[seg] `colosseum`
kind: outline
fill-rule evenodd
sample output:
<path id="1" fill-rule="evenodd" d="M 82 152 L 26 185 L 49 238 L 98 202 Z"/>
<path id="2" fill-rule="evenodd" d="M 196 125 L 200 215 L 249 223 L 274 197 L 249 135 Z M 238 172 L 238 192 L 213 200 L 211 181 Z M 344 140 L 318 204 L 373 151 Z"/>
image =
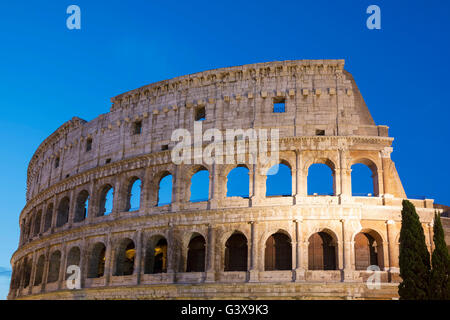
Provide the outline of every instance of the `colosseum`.
<path id="1" fill-rule="evenodd" d="M 253 64 L 201 72 L 155 83 L 112 97 L 110 111 L 88 122 L 76 117 L 65 123 L 40 144 L 28 165 L 26 204 L 20 215 L 21 236 L 18 248 L 11 260 L 13 271 L 8 299 L 336 299 L 396 299 L 399 276 L 399 235 L 401 224 L 401 201 L 407 197 L 391 156 L 393 140 L 386 125 L 376 125 L 351 74 L 344 69 L 344 60 L 297 60 Z M 183 128 L 191 131 L 200 120 L 204 129 L 279 129 L 279 156 L 276 162 L 248 163 L 248 150 L 243 152 L 246 160 L 233 164 L 199 162 L 175 164 L 171 155 L 177 142 L 172 139 L 173 130 Z M 313 164 L 324 164 L 330 167 L 333 193 L 325 195 L 308 193 L 308 171 Z M 415 205 L 423 226 L 429 251 L 433 250 L 432 225 L 435 211 L 445 211 L 430 198 L 408 199 Z M 290 194 L 267 194 L 268 170 L 279 163 L 288 167 L 291 176 L 283 182 L 291 188 Z M 354 164 L 365 164 L 372 172 L 373 194 L 355 195 L 352 191 L 352 168 Z M 248 176 L 248 196 L 227 196 L 230 171 L 242 167 Z M 191 177 L 206 170 L 209 176 L 208 197 L 195 202 L 191 197 Z M 169 201 L 161 202 L 160 185 L 164 181 L 171 181 L 170 194 L 163 195 Z M 450 219 L 443 217 L 446 240 L 450 244 Z M 249 137 L 237 136 L 233 143 L 250 143 Z M 72 274 L 77 278 L 72 282 L 67 280 Z M 379 267 L 376 274 L 369 266 Z M 74 289 L 69 283 L 79 283 Z"/>

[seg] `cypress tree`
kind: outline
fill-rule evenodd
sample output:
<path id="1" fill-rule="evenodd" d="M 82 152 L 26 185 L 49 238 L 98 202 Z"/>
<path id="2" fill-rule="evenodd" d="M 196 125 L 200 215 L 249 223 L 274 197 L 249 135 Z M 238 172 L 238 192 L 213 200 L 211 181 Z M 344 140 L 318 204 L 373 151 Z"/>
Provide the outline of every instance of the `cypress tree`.
<path id="1" fill-rule="evenodd" d="M 398 292 L 401 300 L 423 300 L 429 298 L 430 264 L 430 255 L 426 246 L 424 232 L 413 204 L 407 200 L 403 200 L 402 205 L 402 221 L 400 235 L 400 251 L 399 255 L 400 277 L 403 279 L 399 286 Z"/>
<path id="2" fill-rule="evenodd" d="M 432 266 L 430 288 L 430 299 L 446 300 L 450 300 L 450 257 L 446 246 L 443 229 L 439 213 L 435 213 L 433 231 L 434 250 L 432 254 Z"/>

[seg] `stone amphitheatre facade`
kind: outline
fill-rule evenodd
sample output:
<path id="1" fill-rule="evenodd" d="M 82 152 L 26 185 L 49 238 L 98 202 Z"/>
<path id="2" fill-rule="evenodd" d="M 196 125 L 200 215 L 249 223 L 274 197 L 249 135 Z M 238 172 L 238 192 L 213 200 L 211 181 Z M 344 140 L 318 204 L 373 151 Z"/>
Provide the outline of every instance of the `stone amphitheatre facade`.
<path id="1" fill-rule="evenodd" d="M 388 136 L 388 126 L 375 124 L 352 76 L 344 69 L 344 60 L 299 60 L 256 64 L 211 70 L 155 83 L 114 97 L 110 111 L 88 122 L 76 117 L 62 125 L 40 145 L 29 163 L 27 181 L 26 205 L 20 216 L 21 236 L 19 246 L 11 260 L 13 271 L 9 299 L 156 299 L 189 298 L 228 299 L 387 299 L 396 298 L 399 279 L 398 245 L 401 222 L 401 201 L 407 197 L 391 156 L 393 138 Z M 184 128 L 191 131 L 200 113 L 204 129 L 279 129 L 279 162 L 290 168 L 291 195 L 266 196 L 266 172 L 273 164 L 174 164 L 170 156 L 176 142 L 170 140 L 174 129 Z M 326 164 L 332 171 L 333 195 L 309 195 L 307 190 L 308 168 L 315 163 Z M 373 194 L 358 197 L 352 194 L 351 166 L 357 163 L 366 164 L 372 172 Z M 227 197 L 227 175 L 237 166 L 248 168 L 249 197 Z M 431 199 L 409 199 L 415 206 L 422 222 L 428 247 L 432 251 L 432 223 L 436 206 Z M 191 177 L 201 169 L 209 172 L 209 197 L 204 201 L 190 202 Z M 169 204 L 158 204 L 159 182 L 166 176 L 172 177 L 172 198 Z M 67 267 L 71 265 L 80 266 L 80 289 L 68 289 L 67 284 Z M 366 270 L 369 265 L 379 265 L 381 286 L 371 290 L 365 281 L 374 273 Z M 141 184 L 140 208 L 130 208 L 131 188 L 139 180 Z M 112 212 L 105 212 L 106 199 L 113 189 Z M 450 243 L 450 221 L 443 217 L 447 243 Z M 283 105 L 284 109 L 274 111 L 274 103 Z"/>

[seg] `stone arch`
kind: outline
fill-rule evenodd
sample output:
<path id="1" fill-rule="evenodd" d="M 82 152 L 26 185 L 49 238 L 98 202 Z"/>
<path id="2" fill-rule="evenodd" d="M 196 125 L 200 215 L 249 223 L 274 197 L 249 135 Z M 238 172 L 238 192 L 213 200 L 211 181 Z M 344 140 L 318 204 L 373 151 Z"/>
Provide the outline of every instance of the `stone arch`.
<path id="1" fill-rule="evenodd" d="M 76 201 L 75 211 L 74 216 L 74 222 L 79 222 L 84 221 L 87 217 L 89 202 L 89 193 L 87 190 L 83 190 L 78 193 L 78 195 Z"/>
<path id="2" fill-rule="evenodd" d="M 55 250 L 50 256 L 48 274 L 47 279 L 47 283 L 50 283 L 55 282 L 59 280 L 61 261 L 61 253 L 59 250 Z"/>
<path id="3" fill-rule="evenodd" d="M 268 237 L 265 242 L 264 261 L 264 271 L 281 270 L 292 270 L 292 241 L 290 236 L 288 232 L 284 230 L 279 230 Z"/>
<path id="4" fill-rule="evenodd" d="M 125 206 L 124 210 L 125 212 L 132 211 L 136 211 L 140 210 L 141 204 L 142 182 L 142 181 L 139 177 L 135 176 L 134 176 L 127 180 L 127 185 L 125 197 Z"/>
<path id="5" fill-rule="evenodd" d="M 378 196 L 380 193 L 379 189 L 378 174 L 378 167 L 376 163 L 376 162 L 369 158 L 365 157 L 361 158 L 358 158 L 351 161 L 350 166 L 350 170 L 354 165 L 358 164 L 362 164 L 368 167 L 372 173 L 372 176 L 371 176 L 373 188 L 372 193 L 374 196 Z M 352 182 L 352 186 L 355 179 L 357 179 L 354 175 L 352 170 L 352 177 L 351 175 Z"/>
<path id="6" fill-rule="evenodd" d="M 226 185 L 225 183 L 226 191 L 226 197 L 238 196 L 244 198 L 248 198 L 250 193 L 250 180 L 249 182 L 250 176 L 250 171 L 247 165 L 243 164 L 239 164 L 239 165 L 229 168 L 228 172 L 226 175 Z M 239 174 L 242 175 L 246 175 L 246 180 L 244 176 L 241 182 L 237 181 L 237 183 L 241 184 L 242 184 L 242 181 L 246 181 L 243 188 L 244 189 L 246 189 L 246 193 L 243 189 L 242 193 L 238 194 L 231 194 L 230 191 L 230 186 L 236 184 L 234 180 L 240 178 L 240 177 L 229 177 L 231 176 L 233 171 L 237 172 L 236 169 L 240 170 L 243 172 Z M 246 173 L 241 170 L 246 169 Z"/>
<path id="7" fill-rule="evenodd" d="M 206 263 L 206 241 L 204 236 L 198 233 L 192 233 L 187 249 L 186 268 L 186 272 L 204 272 Z"/>
<path id="8" fill-rule="evenodd" d="M 34 220 L 33 235 L 36 236 L 39 234 L 40 234 L 41 230 L 42 212 L 42 209 L 40 209 L 36 214 Z"/>
<path id="9" fill-rule="evenodd" d="M 72 246 L 68 252 L 66 262 L 66 271 L 69 266 L 74 265 L 80 267 L 81 251 L 79 247 L 77 246 Z M 66 279 L 72 274 L 66 273 Z"/>
<path id="10" fill-rule="evenodd" d="M 314 233 L 308 237 L 308 270 L 338 270 L 338 244 L 336 235 L 331 230 L 327 229 L 321 229 L 323 230 Z"/>
<path id="11" fill-rule="evenodd" d="M 307 178 L 306 184 L 307 190 L 307 194 L 310 195 L 314 195 L 314 190 L 310 190 L 311 188 L 310 183 L 311 181 L 310 170 L 313 165 L 325 165 L 331 170 L 332 194 L 332 195 L 336 195 L 336 166 L 334 162 L 329 158 L 316 158 L 308 161 L 307 162 L 305 166 L 305 171 Z M 319 192 L 318 195 L 320 195 Z"/>
<path id="12" fill-rule="evenodd" d="M 24 264 L 23 281 L 23 287 L 26 288 L 30 285 L 31 276 L 33 261 L 31 257 L 25 257 Z"/>
<path id="13" fill-rule="evenodd" d="M 161 234 L 154 234 L 147 239 L 145 253 L 144 273 L 146 274 L 167 273 L 168 253 L 168 243 L 165 236 Z"/>
<path id="14" fill-rule="evenodd" d="M 156 176 L 157 185 L 156 192 L 156 206 L 162 206 L 167 205 L 172 203 L 173 195 L 173 190 L 174 180 L 173 176 L 170 171 L 166 170 L 164 170 Z M 165 179 L 169 180 L 168 185 L 167 192 L 171 192 L 169 196 L 165 196 L 162 194 L 164 191 L 162 188 L 165 183 Z"/>
<path id="15" fill-rule="evenodd" d="M 292 196 L 292 190 L 293 173 L 292 166 L 289 161 L 280 158 L 280 162 L 274 164 L 267 169 L 266 173 L 265 190 L 265 196 Z M 286 190 L 281 190 L 280 186 L 281 179 L 283 181 L 282 185 L 285 186 Z"/>
<path id="16" fill-rule="evenodd" d="M 106 184 L 100 189 L 99 196 L 98 209 L 97 216 L 103 216 L 108 215 L 112 212 L 113 208 L 113 205 L 107 206 L 111 203 L 113 204 L 114 192 L 114 188 L 110 184 Z"/>
<path id="17" fill-rule="evenodd" d="M 189 171 L 190 174 L 188 175 L 189 179 L 189 182 L 187 190 L 187 198 L 189 202 L 195 202 L 208 201 L 210 196 L 211 196 L 209 191 L 210 187 L 210 176 L 211 174 L 207 167 L 202 165 L 194 165 Z M 199 174 L 199 173 L 205 171 L 208 173 L 208 185 L 206 186 L 201 186 L 199 182 L 197 186 L 197 183 L 193 184 L 191 179 L 195 179 L 195 176 Z M 192 191 L 193 187 L 202 187 L 203 191 L 203 192 L 199 197 L 197 196 L 193 196 Z"/>
<path id="18" fill-rule="evenodd" d="M 99 278 L 104 276 L 105 269 L 106 251 L 106 245 L 102 242 L 96 242 L 92 247 L 90 251 L 88 262 L 88 278 Z"/>
<path id="19" fill-rule="evenodd" d="M 36 286 L 42 284 L 44 272 L 45 262 L 45 255 L 43 254 L 41 254 L 37 260 L 36 269 L 34 281 L 34 286 Z"/>
<path id="20" fill-rule="evenodd" d="M 69 197 L 65 195 L 60 201 L 58 206 L 57 217 L 56 227 L 60 227 L 64 225 L 68 222 L 69 217 L 70 201 Z"/>
<path id="21" fill-rule="evenodd" d="M 225 243 L 224 264 L 224 271 L 247 271 L 248 267 L 248 242 L 247 238 L 243 233 L 238 231 L 234 231 Z"/>
<path id="22" fill-rule="evenodd" d="M 121 239 L 116 249 L 115 265 L 115 269 L 114 276 L 121 276 L 132 275 L 134 271 L 135 260 L 136 254 L 136 249 L 135 244 L 133 240 L 129 238 Z"/>
<path id="23" fill-rule="evenodd" d="M 371 265 L 376 265 L 383 269 L 384 265 L 383 239 L 379 233 L 374 230 L 370 229 L 364 229 L 354 235 L 354 236 L 355 266 L 355 270 L 366 270 Z"/>
<path id="24" fill-rule="evenodd" d="M 53 203 L 50 203 L 47 207 L 46 213 L 45 215 L 44 228 L 43 232 L 44 232 L 48 231 L 51 227 L 52 226 L 53 208 Z"/>

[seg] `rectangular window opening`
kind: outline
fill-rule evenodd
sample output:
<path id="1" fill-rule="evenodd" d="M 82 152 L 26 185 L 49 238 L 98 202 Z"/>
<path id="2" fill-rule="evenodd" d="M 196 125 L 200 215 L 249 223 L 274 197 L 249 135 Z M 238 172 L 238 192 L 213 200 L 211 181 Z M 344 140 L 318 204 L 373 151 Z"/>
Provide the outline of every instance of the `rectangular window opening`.
<path id="1" fill-rule="evenodd" d="M 325 130 L 320 129 L 316 129 L 316 136 L 324 136 L 325 134 Z"/>
<path id="2" fill-rule="evenodd" d="M 107 158 L 109 159 L 106 159 L 105 164 L 109 164 L 111 162 L 111 158 Z"/>
<path id="3" fill-rule="evenodd" d="M 166 144 L 167 145 L 162 145 L 161 148 L 162 151 L 168 150 L 168 145 Z"/>
<path id="4" fill-rule="evenodd" d="M 135 135 L 141 134 L 142 132 L 142 121 L 136 121 L 134 124 L 134 129 L 133 131 Z"/>
<path id="5" fill-rule="evenodd" d="M 284 97 L 277 97 L 273 99 L 273 112 L 276 113 L 284 113 L 285 111 L 285 102 L 286 102 Z"/>
<path id="6" fill-rule="evenodd" d="M 199 107 L 195 109 L 195 121 L 204 121 L 206 118 L 206 114 L 205 107 Z"/>
<path id="7" fill-rule="evenodd" d="M 86 145 L 86 152 L 90 151 L 92 148 L 92 140 L 90 137 L 88 140 L 87 138 Z"/>
<path id="8" fill-rule="evenodd" d="M 55 160 L 55 168 L 58 168 L 59 166 L 60 159 L 58 156 Z"/>

